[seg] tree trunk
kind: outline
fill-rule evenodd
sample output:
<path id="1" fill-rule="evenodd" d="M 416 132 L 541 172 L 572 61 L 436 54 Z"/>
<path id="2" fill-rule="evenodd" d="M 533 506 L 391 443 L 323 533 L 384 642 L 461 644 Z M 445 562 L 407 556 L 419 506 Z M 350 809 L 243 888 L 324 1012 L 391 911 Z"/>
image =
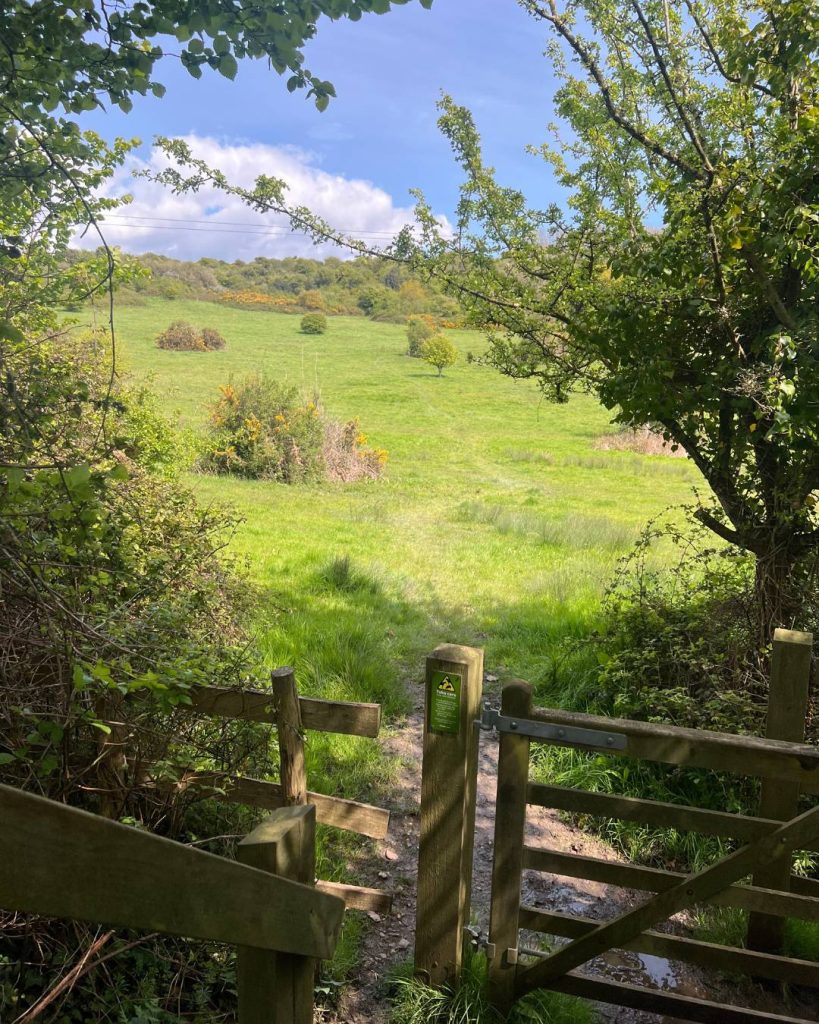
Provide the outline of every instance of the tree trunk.
<path id="1" fill-rule="evenodd" d="M 777 544 L 773 542 L 766 552 L 756 554 L 755 579 L 755 608 L 758 626 L 758 637 L 760 646 L 766 646 L 771 642 L 774 630 L 779 627 L 791 629 L 801 627 L 800 615 L 802 611 L 798 575 L 798 558 L 789 548 L 787 544 Z"/>

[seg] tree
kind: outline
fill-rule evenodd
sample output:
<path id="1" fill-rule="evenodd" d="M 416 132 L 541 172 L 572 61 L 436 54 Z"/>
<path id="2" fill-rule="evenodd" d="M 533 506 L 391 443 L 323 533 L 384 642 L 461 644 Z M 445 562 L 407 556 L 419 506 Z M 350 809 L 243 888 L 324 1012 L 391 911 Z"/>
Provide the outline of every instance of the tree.
<path id="1" fill-rule="evenodd" d="M 442 376 L 444 369 L 453 365 L 457 362 L 459 354 L 458 350 L 451 340 L 442 334 L 437 334 L 424 341 L 421 347 L 421 356 L 424 361 L 437 368 L 438 376 Z"/>
<path id="2" fill-rule="evenodd" d="M 551 58 L 562 82 L 554 103 L 572 131 L 563 146 L 543 146 L 542 154 L 569 195 L 567 208 L 529 209 L 521 192 L 501 186 L 482 160 L 479 137 L 469 111 L 444 98 L 440 123 L 464 171 L 456 247 L 441 240 L 423 203 L 421 218 L 432 235 L 430 269 L 448 278 L 468 307 L 472 323 L 491 331 L 488 361 L 510 377 L 535 379 L 550 399 L 563 402 L 574 388 L 595 393 L 620 423 L 660 425 L 666 440 L 688 452 L 717 499 L 697 515 L 717 536 L 752 553 L 756 560 L 760 641 L 767 643 L 772 625 L 791 625 L 798 620 L 797 594 L 789 584 L 797 567 L 819 544 L 816 501 L 819 484 L 819 348 L 819 204 L 819 11 L 812 0 L 667 4 L 667 0 L 566 0 L 523 0 L 522 6 L 552 33 Z"/>
<path id="3" fill-rule="evenodd" d="M 414 315 L 407 318 L 407 355 L 418 358 L 422 356 L 424 342 L 433 336 L 435 332 L 430 317 L 421 315 Z"/>

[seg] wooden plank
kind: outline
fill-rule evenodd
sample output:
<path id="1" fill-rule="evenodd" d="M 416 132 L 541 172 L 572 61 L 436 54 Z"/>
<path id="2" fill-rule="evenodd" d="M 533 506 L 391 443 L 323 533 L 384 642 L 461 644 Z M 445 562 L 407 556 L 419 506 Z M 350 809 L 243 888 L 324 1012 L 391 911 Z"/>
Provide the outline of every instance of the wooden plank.
<path id="1" fill-rule="evenodd" d="M 208 797 L 226 802 L 272 810 L 285 806 L 281 784 L 251 778 L 204 772 L 183 772 L 175 785 L 181 788 L 199 788 Z M 388 810 L 359 802 L 307 790 L 307 802 L 315 806 L 317 819 L 319 823 L 378 839 L 386 838 L 391 814 Z"/>
<path id="2" fill-rule="evenodd" d="M 426 661 L 426 700 L 422 771 L 420 832 L 416 912 L 415 972 L 435 987 L 458 982 L 462 965 L 463 933 L 469 917 L 477 774 L 478 738 L 475 722 L 480 716 L 483 674 L 483 650 L 453 645 L 441 645 Z M 452 677 L 451 685 L 459 687 L 459 698 L 452 714 L 452 733 L 433 727 L 433 707 L 437 716 L 439 706 L 433 688 L 440 688 L 446 675 Z"/>
<path id="3" fill-rule="evenodd" d="M 529 768 L 530 739 L 513 733 L 501 733 L 499 741 L 499 751 L 492 876 L 489 941 L 495 953 L 489 960 L 489 997 L 492 1004 L 505 1016 L 514 999 L 518 943 L 518 913 L 520 907 L 526 810 L 526 791 Z M 532 707 L 532 687 L 527 683 L 517 680 L 504 685 L 502 693 L 502 714 L 514 718 L 526 718 Z"/>
<path id="4" fill-rule="evenodd" d="M 282 794 L 285 805 L 304 805 L 307 801 L 307 780 L 304 751 L 304 734 L 294 672 L 291 668 L 280 668 L 271 672 L 271 683 L 276 703 L 277 726 Z"/>
<path id="5" fill-rule="evenodd" d="M 379 735 L 382 705 L 371 703 L 333 701 L 307 697 L 299 697 L 303 727 L 308 730 L 331 732 L 373 738 Z M 273 692 L 220 687 L 202 686 L 191 691 L 193 710 L 204 714 L 276 724 L 275 699 Z"/>
<path id="6" fill-rule="evenodd" d="M 678 1020 L 694 1021 L 703 1024 L 813 1024 L 806 1019 L 724 1004 L 597 977 L 572 972 L 550 985 L 551 989 L 587 999 L 659 1014 Z"/>
<path id="7" fill-rule="evenodd" d="M 304 729 L 371 738 L 376 738 L 379 734 L 381 722 L 381 705 L 376 703 L 360 703 L 332 701 L 306 697 L 299 698 Z"/>
<path id="8" fill-rule="evenodd" d="M 336 882 L 318 880 L 315 887 L 320 891 L 326 892 L 344 899 L 347 910 L 371 911 L 380 914 L 386 914 L 391 912 L 393 895 L 378 889 Z"/>
<path id="9" fill-rule="evenodd" d="M 748 842 L 775 831 L 782 821 L 698 808 L 670 803 L 529 782 L 527 800 L 529 804 L 599 817 L 632 821 L 658 827 L 669 827 L 682 831 L 693 831 L 701 834 L 729 837 Z M 809 849 L 819 852 L 819 842 L 810 844 Z"/>
<path id="10" fill-rule="evenodd" d="M 580 878 L 631 889 L 653 892 L 666 891 L 685 878 L 685 874 L 544 849 L 524 848 L 524 868 L 547 872 L 567 877 Z M 710 904 L 736 907 L 747 910 L 755 910 L 784 917 L 792 917 L 819 922 L 819 899 L 810 896 L 776 891 L 738 884 L 731 886 L 704 901 Z M 793 876 L 795 890 L 798 885 L 797 878 Z"/>
<path id="11" fill-rule="evenodd" d="M 804 742 L 808 708 L 813 636 L 809 633 L 776 629 L 773 642 L 766 733 L 768 739 Z M 763 779 L 759 810 L 761 816 L 782 821 L 790 820 L 798 811 L 800 784 L 776 779 Z M 768 915 L 752 914 L 748 923 L 747 941 L 750 948 L 772 953 L 782 951 L 785 921 Z M 787 889 L 792 869 L 792 855 L 784 851 L 782 855 L 756 871 L 752 881 L 757 886 L 775 889 Z"/>
<path id="12" fill-rule="evenodd" d="M 648 930 L 625 945 L 626 949 L 699 965 L 710 969 L 767 978 L 791 984 L 819 987 L 819 963 L 763 953 Z M 520 912 L 519 925 L 521 929 L 574 938 L 587 933 L 599 924 L 599 920 L 544 911 L 533 907 L 523 906 Z"/>
<path id="13" fill-rule="evenodd" d="M 556 725 L 623 733 L 628 738 L 625 750 L 612 750 L 608 747 L 594 748 L 602 753 L 663 763 L 707 768 L 736 774 L 798 782 L 806 793 L 819 793 L 819 747 L 808 744 L 797 744 L 748 736 L 741 736 L 621 719 L 615 719 L 553 709 L 535 708 L 530 716 L 531 720 Z M 559 741 L 547 741 L 559 745 Z"/>
<path id="14" fill-rule="evenodd" d="M 570 971 L 610 948 L 622 946 L 658 922 L 717 893 L 777 855 L 782 848 L 794 849 L 800 847 L 801 843 L 819 837 L 819 807 L 815 807 L 781 826 L 777 831 L 737 850 L 701 871 L 686 877 L 666 891 L 654 894 L 645 903 L 622 914 L 578 938 L 523 974 L 522 979 L 531 987 L 541 986 Z"/>
<path id="15" fill-rule="evenodd" d="M 333 955 L 343 916 L 343 902 L 310 888 L 121 824 L 5 786 L 0 786 L 0 908 L 92 922 L 326 958 Z"/>
<path id="16" fill-rule="evenodd" d="M 238 951 L 237 974 L 239 1024 L 313 1024 L 315 960 L 304 956 L 240 947 Z M 240 842 L 236 852 L 239 861 L 259 870 L 309 886 L 313 885 L 315 874 L 315 807 L 306 805 L 281 808 Z"/>

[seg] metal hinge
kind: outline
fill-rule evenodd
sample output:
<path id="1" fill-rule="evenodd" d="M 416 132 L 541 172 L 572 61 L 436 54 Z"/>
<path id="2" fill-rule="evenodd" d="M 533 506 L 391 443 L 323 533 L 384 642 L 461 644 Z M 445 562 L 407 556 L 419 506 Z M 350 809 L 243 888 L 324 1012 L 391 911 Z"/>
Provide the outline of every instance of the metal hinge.
<path id="1" fill-rule="evenodd" d="M 482 730 L 487 731 L 495 730 L 500 733 L 511 733 L 537 740 L 557 743 L 569 746 L 615 749 L 625 749 L 627 745 L 627 736 L 621 733 L 568 726 L 562 726 L 526 719 L 519 719 L 502 715 L 498 707 L 487 701 L 483 703 L 483 710 L 479 725 Z"/>

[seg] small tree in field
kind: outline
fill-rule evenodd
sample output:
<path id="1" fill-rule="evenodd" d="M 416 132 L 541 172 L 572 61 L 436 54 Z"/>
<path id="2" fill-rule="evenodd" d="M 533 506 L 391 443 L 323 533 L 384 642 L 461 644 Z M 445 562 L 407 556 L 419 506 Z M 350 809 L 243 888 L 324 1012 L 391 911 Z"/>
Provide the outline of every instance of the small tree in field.
<path id="1" fill-rule="evenodd" d="M 327 329 L 327 319 L 322 313 L 308 313 L 301 318 L 300 327 L 302 333 L 316 335 L 325 333 Z"/>
<path id="2" fill-rule="evenodd" d="M 459 353 L 457 348 L 446 336 L 439 334 L 428 339 L 422 344 L 421 354 L 424 361 L 437 368 L 438 376 L 442 376 L 444 369 L 453 365 L 457 362 Z"/>

